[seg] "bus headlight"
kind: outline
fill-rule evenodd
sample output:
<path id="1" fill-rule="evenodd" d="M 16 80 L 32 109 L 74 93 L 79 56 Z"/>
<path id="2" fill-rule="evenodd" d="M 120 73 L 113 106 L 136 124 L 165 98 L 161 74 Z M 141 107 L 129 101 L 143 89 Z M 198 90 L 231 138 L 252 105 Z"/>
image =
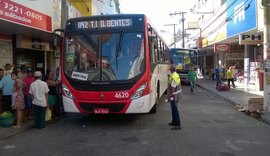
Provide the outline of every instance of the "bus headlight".
<path id="1" fill-rule="evenodd" d="M 71 99 L 73 99 L 73 95 L 72 94 L 66 85 L 62 84 L 63 92 L 65 96 Z"/>
<path id="2" fill-rule="evenodd" d="M 137 98 L 141 97 L 145 90 L 146 89 L 147 83 L 145 83 L 141 85 L 136 91 L 131 98 L 133 101 L 133 99 L 137 99 Z"/>

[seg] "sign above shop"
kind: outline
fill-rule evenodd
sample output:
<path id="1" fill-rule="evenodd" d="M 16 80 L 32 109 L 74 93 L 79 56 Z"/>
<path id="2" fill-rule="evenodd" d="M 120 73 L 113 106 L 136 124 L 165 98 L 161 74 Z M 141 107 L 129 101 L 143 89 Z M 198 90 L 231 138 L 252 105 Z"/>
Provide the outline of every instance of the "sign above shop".
<path id="1" fill-rule="evenodd" d="M 228 44 L 214 44 L 214 52 L 229 52 L 230 50 L 230 45 Z"/>
<path id="2" fill-rule="evenodd" d="M 255 45 L 262 44 L 263 42 L 263 36 L 261 35 L 249 35 L 245 34 L 247 35 L 239 35 L 239 44 L 242 45 Z"/>
<path id="3" fill-rule="evenodd" d="M 49 32 L 52 32 L 52 24 L 51 17 L 47 15 L 36 10 L 30 8 L 25 5 L 25 6 L 15 2 L 8 0 L 0 0 L 0 19 L 14 23 L 30 27 Z"/>
<path id="4" fill-rule="evenodd" d="M 257 12 L 257 8 L 260 8 L 255 5 L 257 5 L 257 1 L 253 0 L 247 0 L 249 1 L 243 0 L 227 0 L 226 2 L 227 10 L 226 8 L 227 22 L 228 20 L 226 27 L 227 25 L 227 38 L 233 37 L 239 35 L 240 33 L 247 32 L 253 30 L 257 28 L 257 15 L 256 17 Z"/>

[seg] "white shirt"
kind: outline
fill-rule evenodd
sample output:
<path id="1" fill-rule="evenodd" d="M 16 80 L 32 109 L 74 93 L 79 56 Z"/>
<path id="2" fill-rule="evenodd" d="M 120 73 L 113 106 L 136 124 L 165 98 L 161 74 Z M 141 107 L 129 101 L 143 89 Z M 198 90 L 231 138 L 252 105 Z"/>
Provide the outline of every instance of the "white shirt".
<path id="1" fill-rule="evenodd" d="M 42 81 L 39 79 L 37 79 L 37 80 L 33 82 L 30 86 L 29 94 L 30 93 L 34 97 L 32 102 L 34 103 L 32 104 L 39 106 L 44 107 L 48 106 L 47 105 L 45 94 L 49 92 L 49 89 L 47 83 Z"/>

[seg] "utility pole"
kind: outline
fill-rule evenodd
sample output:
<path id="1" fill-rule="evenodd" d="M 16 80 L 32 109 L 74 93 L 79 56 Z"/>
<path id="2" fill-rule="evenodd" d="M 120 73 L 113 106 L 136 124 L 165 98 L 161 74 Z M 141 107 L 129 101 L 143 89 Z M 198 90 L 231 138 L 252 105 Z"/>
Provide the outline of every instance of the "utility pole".
<path id="1" fill-rule="evenodd" d="M 185 43 L 184 39 L 185 35 L 184 23 L 185 19 L 184 16 L 186 13 L 187 12 L 182 12 L 181 11 L 177 12 L 168 14 L 171 16 L 176 15 L 181 15 L 182 30 L 182 47 L 185 48 Z"/>
<path id="2" fill-rule="evenodd" d="M 174 32 L 173 34 L 174 40 L 173 44 L 174 42 L 174 48 L 176 48 L 176 37 L 175 26 L 178 24 L 166 24 L 163 26 L 173 26 Z"/>
<path id="3" fill-rule="evenodd" d="M 270 55 L 268 51 L 270 50 L 270 13 L 270 0 L 262 0 L 262 2 L 264 10 L 264 85 L 264 102 L 263 104 L 264 112 L 270 112 L 270 103 L 269 99 L 270 97 L 269 93 L 270 83 Z"/>

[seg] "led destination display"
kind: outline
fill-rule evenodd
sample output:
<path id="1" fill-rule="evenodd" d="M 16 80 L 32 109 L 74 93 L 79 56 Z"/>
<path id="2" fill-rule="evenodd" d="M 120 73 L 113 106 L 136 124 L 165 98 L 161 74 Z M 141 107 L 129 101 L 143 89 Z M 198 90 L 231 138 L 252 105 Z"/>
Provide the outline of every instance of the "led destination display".
<path id="1" fill-rule="evenodd" d="M 89 29 L 106 28 L 126 27 L 130 27 L 134 24 L 132 24 L 132 19 L 113 19 L 107 20 L 107 19 L 105 20 L 98 20 L 84 21 L 80 21 L 75 24 L 76 29 Z"/>

